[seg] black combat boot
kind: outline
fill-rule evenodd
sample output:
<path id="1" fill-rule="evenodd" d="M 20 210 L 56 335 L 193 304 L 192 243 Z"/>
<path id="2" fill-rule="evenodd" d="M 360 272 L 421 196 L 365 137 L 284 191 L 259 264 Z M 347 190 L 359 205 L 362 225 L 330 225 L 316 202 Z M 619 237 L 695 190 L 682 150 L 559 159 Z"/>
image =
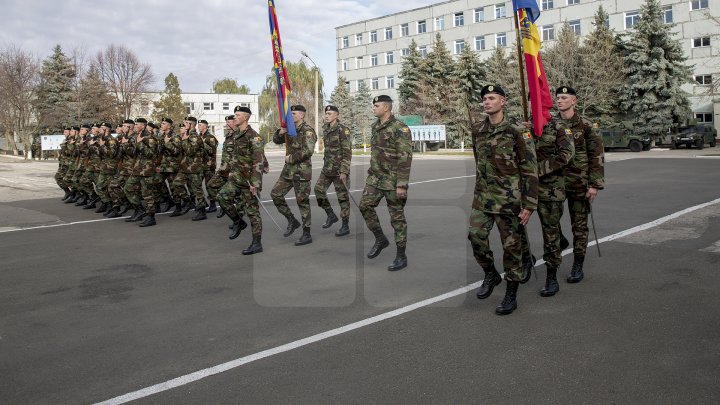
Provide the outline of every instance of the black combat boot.
<path id="1" fill-rule="evenodd" d="M 310 232 L 310 228 L 305 227 L 301 236 L 300 239 L 295 242 L 295 246 L 299 246 L 306 245 L 312 243 L 312 238 Z"/>
<path id="2" fill-rule="evenodd" d="M 155 214 L 147 214 L 144 219 L 139 225 L 139 227 L 147 227 L 156 225 L 155 216 Z"/>
<path id="3" fill-rule="evenodd" d="M 584 277 L 583 268 L 584 256 L 576 255 L 574 257 L 574 262 L 571 271 L 570 275 L 567 277 L 566 281 L 569 283 L 577 283 L 581 281 Z"/>
<path id="4" fill-rule="evenodd" d="M 322 226 L 323 229 L 326 229 L 339 220 L 332 209 L 333 208 L 330 208 L 326 210 L 327 216 L 327 218 L 325 222 Z"/>
<path id="5" fill-rule="evenodd" d="M 217 207 L 216 202 L 215 200 L 210 200 L 209 202 L 209 206 L 206 210 L 207 213 L 212 213 L 217 211 Z"/>
<path id="6" fill-rule="evenodd" d="M 65 193 L 61 200 L 62 201 L 64 201 L 69 198 L 72 193 L 69 188 L 62 188 Z"/>
<path id="7" fill-rule="evenodd" d="M 83 193 L 79 199 L 75 202 L 75 206 L 83 206 L 87 204 L 89 200 L 87 195 Z"/>
<path id="8" fill-rule="evenodd" d="M 103 213 L 107 211 L 108 207 L 108 203 L 102 202 L 99 208 L 95 210 L 95 213 Z"/>
<path id="9" fill-rule="evenodd" d="M 125 200 L 125 201 L 121 207 L 118 211 L 121 216 L 128 212 L 132 207 L 132 205 L 128 202 L 130 201 Z"/>
<path id="10" fill-rule="evenodd" d="M 84 195 L 85 194 L 81 191 L 76 191 L 75 196 L 71 201 L 72 203 L 76 203 L 81 200 Z"/>
<path id="11" fill-rule="evenodd" d="M 503 300 L 500 305 L 496 307 L 496 313 L 499 315 L 506 315 L 512 313 L 517 307 L 517 303 L 516 298 L 519 282 L 510 280 L 506 280 L 507 287 L 505 296 Z"/>
<path id="12" fill-rule="evenodd" d="M 229 239 L 233 240 L 239 236 L 242 230 L 243 230 L 247 227 L 247 223 L 241 218 L 240 218 L 233 220 L 232 227 L 232 231 L 230 235 L 229 234 Z"/>
<path id="13" fill-rule="evenodd" d="M 335 236 L 339 237 L 347 235 L 350 233 L 349 226 L 349 219 L 345 218 L 343 220 L 342 218 L 342 223 L 341 228 L 336 231 Z"/>
<path id="14" fill-rule="evenodd" d="M 223 209 L 221 205 L 218 210 L 217 218 L 222 218 L 226 214 L 224 209 Z"/>
<path id="15" fill-rule="evenodd" d="M 291 214 L 286 218 L 288 219 L 288 223 L 286 231 L 283 235 L 285 238 L 293 234 L 296 229 L 300 227 L 301 223 Z"/>
<path id="16" fill-rule="evenodd" d="M 180 215 L 183 215 L 190 211 L 190 210 L 195 208 L 195 204 L 193 200 L 190 199 L 186 199 L 182 201 L 182 210 Z"/>
<path id="17" fill-rule="evenodd" d="M 378 256 L 384 248 L 389 247 L 389 242 L 381 229 L 373 232 L 376 239 L 374 244 L 370 250 L 367 255 L 368 258 L 374 258 Z"/>
<path id="18" fill-rule="evenodd" d="M 533 255 L 528 253 L 523 259 L 523 270 L 521 282 L 519 283 L 524 284 L 528 282 L 531 276 L 532 271 L 537 261 L 536 257 Z"/>
<path id="19" fill-rule="evenodd" d="M 192 221 L 196 221 L 205 220 L 207 219 L 205 206 L 204 208 L 203 206 L 202 208 L 198 209 L 195 215 L 194 217 L 193 215 Z"/>
<path id="20" fill-rule="evenodd" d="M 243 256 L 244 255 L 250 255 L 264 251 L 261 243 L 261 236 L 257 236 L 253 235 L 252 241 L 250 246 L 242 251 Z"/>
<path id="21" fill-rule="evenodd" d="M 397 250 L 396 257 L 393 262 L 389 267 L 388 265 L 388 271 L 397 271 L 403 269 L 407 266 L 407 257 L 405 253 L 405 246 L 397 246 Z"/>
<path id="22" fill-rule="evenodd" d="M 117 209 L 113 207 L 109 211 L 102 215 L 108 218 L 116 218 L 121 216 L 121 215 Z"/>
<path id="23" fill-rule="evenodd" d="M 487 268 L 483 268 L 485 275 L 485 277 L 482 284 L 479 288 L 476 295 L 478 299 L 484 299 L 488 297 L 492 294 L 494 287 L 498 285 L 502 282 L 502 277 L 498 272 L 493 264 Z"/>
<path id="24" fill-rule="evenodd" d="M 171 217 L 175 217 L 183 215 L 182 210 L 182 203 L 176 203 L 173 212 L 170 214 L 168 215 Z"/>
<path id="25" fill-rule="evenodd" d="M 561 232 L 560 239 L 560 245 L 561 251 L 567 249 L 570 245 L 570 244 L 567 238 Z"/>
<path id="26" fill-rule="evenodd" d="M 140 205 L 136 206 L 134 211 L 131 217 L 125 220 L 125 222 L 137 222 L 141 220 L 145 216 L 145 212 L 142 206 L 143 205 Z"/>
<path id="27" fill-rule="evenodd" d="M 96 208 L 96 203 L 98 202 L 99 198 L 96 194 L 95 197 L 91 197 L 91 198 L 85 206 L 83 206 L 83 209 L 87 210 Z"/>
<path id="28" fill-rule="evenodd" d="M 559 290 L 559 285 L 556 278 L 558 267 L 551 267 L 550 265 L 546 265 L 546 271 L 547 271 L 545 287 L 539 291 L 542 297 L 550 297 L 555 295 Z"/>

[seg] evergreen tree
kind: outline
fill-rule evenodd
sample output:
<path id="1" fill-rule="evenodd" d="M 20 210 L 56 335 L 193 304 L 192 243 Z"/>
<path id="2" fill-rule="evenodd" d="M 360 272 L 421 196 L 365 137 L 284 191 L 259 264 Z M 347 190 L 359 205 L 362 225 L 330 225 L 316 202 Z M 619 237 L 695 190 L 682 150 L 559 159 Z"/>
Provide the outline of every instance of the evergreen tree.
<path id="1" fill-rule="evenodd" d="M 239 85 L 235 79 L 229 78 L 228 77 L 216 80 L 213 83 L 213 92 L 221 94 L 250 94 L 250 89 L 246 84 Z"/>
<path id="2" fill-rule="evenodd" d="M 354 100 L 350 93 L 346 82 L 346 78 L 342 76 L 339 76 L 335 87 L 331 94 L 330 104 L 337 106 L 340 111 L 340 120 L 347 125 L 349 125 L 353 122 L 352 109 Z"/>
<path id="3" fill-rule="evenodd" d="M 417 102 L 417 95 L 419 91 L 421 76 L 420 66 L 423 60 L 416 43 L 413 38 L 409 47 L 409 53 L 404 57 L 399 74 L 400 82 L 398 86 L 399 109 L 402 114 L 408 114 L 415 110 Z"/>
<path id="4" fill-rule="evenodd" d="M 456 83 L 453 82 L 453 75 L 455 67 L 455 63 L 450 53 L 439 32 L 437 33 L 432 51 L 428 55 L 420 66 L 421 77 L 417 92 L 419 104 L 416 112 L 423 116 L 426 122 L 438 124 L 443 124 L 447 122 L 447 114 L 451 108 L 450 101 Z"/>
<path id="5" fill-rule="evenodd" d="M 371 135 L 371 126 L 375 119 L 371 109 L 372 103 L 372 97 L 369 86 L 363 79 L 360 83 L 356 94 L 353 101 L 352 114 L 353 117 L 352 128 L 354 140 L 353 144 L 369 144 Z"/>
<path id="6" fill-rule="evenodd" d="M 98 69 L 95 64 L 91 64 L 85 76 L 80 83 L 79 99 L 78 102 L 80 115 L 76 121 L 85 123 L 105 121 L 106 120 L 115 121 L 120 119 L 120 112 L 114 97 L 110 94 L 109 90 L 102 80 Z"/>
<path id="7" fill-rule="evenodd" d="M 682 85 L 691 82 L 691 69 L 685 65 L 686 58 L 679 40 L 673 38 L 672 28 L 675 24 L 665 24 L 662 20 L 662 10 L 658 0 L 646 0 L 640 11 L 641 16 L 636 30 L 630 34 L 629 40 L 625 45 L 629 52 L 624 59 L 625 71 L 628 81 L 620 95 L 620 108 L 638 124 L 634 129 L 637 134 L 662 135 L 675 123 L 680 123 L 687 119 L 690 113 L 690 105 L 687 93 L 681 89 Z"/>
<path id="8" fill-rule="evenodd" d="M 506 92 L 506 105 L 505 114 L 507 119 L 513 122 L 518 122 L 523 119 L 521 88 L 517 54 L 516 52 L 510 52 L 510 56 L 506 56 L 506 48 L 502 47 L 497 47 L 490 57 L 485 60 L 486 77 L 487 83 L 485 84 L 500 85 Z M 514 44 L 511 49 L 516 49 Z"/>
<path id="9" fill-rule="evenodd" d="M 154 111 L 151 118 L 158 123 L 165 117 L 171 118 L 174 122 L 182 122 L 186 112 L 182 99 L 178 78 L 171 71 L 165 79 L 165 89 L 160 99 L 154 103 Z"/>
<path id="10" fill-rule="evenodd" d="M 448 119 L 450 132 L 455 135 L 448 139 L 450 146 L 458 146 L 461 141 L 469 142 L 470 131 L 473 123 L 478 120 L 478 114 L 481 110 L 482 101 L 480 97 L 480 92 L 486 80 L 484 67 L 480 61 L 478 54 L 466 46 L 455 64 L 454 77 L 453 82 L 458 84 L 453 89 Z"/>
<path id="11" fill-rule="evenodd" d="M 585 79 L 585 74 L 584 67 L 581 60 L 581 49 L 578 37 L 567 22 L 561 26 L 556 42 L 542 53 L 542 58 L 549 84 L 552 90 L 561 85 L 567 85 L 575 88 L 578 93 L 578 103 L 585 101 L 584 94 L 580 95 L 580 90 Z"/>
<path id="12" fill-rule="evenodd" d="M 34 104 L 38 114 L 39 128 L 53 132 L 57 131 L 61 132 L 63 127 L 74 122 L 72 103 L 73 99 L 73 81 L 75 77 L 75 71 L 71 62 L 61 49 L 60 45 L 56 45 L 51 56 L 43 61 L 40 77 L 40 83 L 37 90 L 37 97 Z"/>

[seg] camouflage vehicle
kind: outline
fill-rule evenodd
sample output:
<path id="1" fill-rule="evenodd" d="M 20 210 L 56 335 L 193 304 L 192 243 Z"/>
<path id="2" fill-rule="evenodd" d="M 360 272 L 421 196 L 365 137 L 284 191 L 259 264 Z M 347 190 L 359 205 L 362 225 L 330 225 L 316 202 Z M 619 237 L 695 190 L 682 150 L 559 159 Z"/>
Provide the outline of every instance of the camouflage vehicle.
<path id="1" fill-rule="evenodd" d="M 630 149 L 630 151 L 635 152 L 646 151 L 650 149 L 652 145 L 652 140 L 650 136 L 645 136 L 635 135 L 632 130 L 632 124 L 625 122 L 619 126 L 605 129 L 600 127 L 598 131 L 602 137 L 605 151 L 612 149 L 619 148 Z"/>
<path id="2" fill-rule="evenodd" d="M 679 126 L 670 134 L 662 137 L 657 141 L 676 149 L 683 145 L 687 148 L 695 147 L 702 150 L 707 143 L 711 147 L 715 147 L 716 144 L 717 130 L 710 125 L 704 124 L 698 124 L 694 122 L 690 122 L 688 125 Z"/>

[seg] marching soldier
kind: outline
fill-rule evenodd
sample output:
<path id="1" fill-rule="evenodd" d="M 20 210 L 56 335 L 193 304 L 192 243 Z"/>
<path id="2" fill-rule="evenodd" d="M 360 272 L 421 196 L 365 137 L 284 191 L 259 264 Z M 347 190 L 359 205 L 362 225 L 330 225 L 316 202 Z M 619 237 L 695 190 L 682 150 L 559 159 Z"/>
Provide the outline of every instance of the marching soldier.
<path id="1" fill-rule="evenodd" d="M 384 233 L 375 210 L 381 200 L 385 197 L 390 215 L 397 251 L 395 259 L 387 270 L 392 271 L 401 270 L 407 266 L 406 246 L 407 240 L 407 224 L 404 212 L 404 207 L 407 201 L 407 195 L 412 158 L 411 133 L 407 125 L 395 118 L 392 112 L 392 99 L 386 95 L 381 95 L 374 98 L 372 108 L 373 113 L 377 119 L 372 126 L 370 167 L 363 194 L 359 207 L 368 228 L 375 235 L 375 242 L 368 254 L 368 258 L 376 258 L 383 249 L 390 245 Z"/>
<path id="2" fill-rule="evenodd" d="M 133 132 L 135 123 L 132 119 L 127 119 L 123 121 L 122 127 L 118 128 L 116 141 L 118 142 L 118 149 L 117 156 L 119 160 L 117 174 L 111 179 L 109 186 L 109 192 L 113 202 L 113 206 L 110 212 L 106 216 L 109 218 L 114 218 L 122 216 L 131 206 L 127 199 L 124 190 L 127 180 L 131 175 L 134 162 L 134 158 L 130 153 L 131 146 L 135 141 Z"/>
<path id="3" fill-rule="evenodd" d="M 278 129 L 273 136 L 273 142 L 277 144 L 286 144 L 285 164 L 279 178 L 271 192 L 272 199 L 279 212 L 288 219 L 288 225 L 284 236 L 288 237 L 301 225 L 294 216 L 284 197 L 291 189 L 295 190 L 296 200 L 299 207 L 302 221 L 303 233 L 299 240 L 295 242 L 296 247 L 312 243 L 312 239 L 310 231 L 311 225 L 311 212 L 309 199 L 310 195 L 310 183 L 312 176 L 312 166 L 311 159 L 317 139 L 316 131 L 304 121 L 306 109 L 303 105 L 295 105 L 291 107 L 293 120 L 298 134 L 293 137 L 289 137 L 285 128 Z"/>
<path id="4" fill-rule="evenodd" d="M 88 153 L 89 151 L 87 142 L 90 136 L 89 132 L 92 127 L 88 124 L 83 124 L 80 128 L 76 143 L 75 157 L 76 163 L 76 169 L 72 177 L 72 181 L 80 192 L 80 196 L 74 201 L 76 206 L 83 206 L 87 204 L 91 194 L 90 190 L 86 188 L 84 183 L 81 182 L 83 175 L 87 169 L 88 157 Z"/>
<path id="5" fill-rule="evenodd" d="M 327 220 L 321 227 L 328 228 L 338 220 L 327 197 L 327 190 L 330 184 L 334 184 L 341 210 L 342 226 L 334 235 L 343 236 L 349 234 L 349 226 L 350 204 L 348 192 L 348 178 L 350 170 L 350 163 L 352 156 L 352 137 L 349 128 L 338 121 L 339 109 L 335 106 L 330 105 L 325 108 L 325 123 L 323 130 L 325 147 L 324 152 L 324 164 L 320 175 L 314 189 L 318 205 L 327 212 Z"/>
<path id="6" fill-rule="evenodd" d="M 134 210 L 130 218 L 124 220 L 127 222 L 137 222 L 143 219 L 146 215 L 146 211 L 143 207 L 142 202 L 144 196 L 143 187 L 143 177 L 147 177 L 146 168 L 146 162 L 141 158 L 140 149 L 140 144 L 146 138 L 151 137 L 149 133 L 146 129 L 147 125 L 147 120 L 143 118 L 136 118 L 134 126 L 134 130 L 129 139 L 125 139 L 124 155 L 132 158 L 132 164 L 129 171 L 130 175 L 127 179 L 123 189 L 127 198 Z"/>
<path id="7" fill-rule="evenodd" d="M 156 185 L 156 169 L 158 149 L 158 141 L 152 133 L 143 128 L 137 128 L 137 123 L 145 119 L 138 119 L 136 122 L 136 128 L 137 132 L 136 139 L 136 160 L 134 168 L 134 174 L 140 177 L 141 194 L 145 207 L 145 220 L 138 226 L 145 227 L 156 225 L 155 217 L 156 209 L 156 198 L 157 194 Z M 141 215 L 138 220 L 142 217 Z"/>
<path id="8" fill-rule="evenodd" d="M 206 189 L 208 188 L 208 184 L 215 173 L 217 163 L 216 162 L 216 158 L 218 142 L 216 137 L 208 131 L 208 123 L 205 119 L 198 121 L 198 135 L 204 142 L 203 147 L 205 158 L 202 165 L 203 173 L 203 180 L 205 181 Z M 216 202 L 214 198 L 210 198 L 209 207 L 205 212 L 217 212 Z"/>
<path id="9" fill-rule="evenodd" d="M 64 179 L 68 169 L 68 160 L 66 153 L 70 139 L 70 127 L 65 127 L 63 133 L 65 137 L 60 146 L 58 153 L 58 169 L 54 177 L 57 184 L 65 193 L 65 194 L 61 201 L 65 201 L 73 195 L 73 191 L 69 187 L 69 186 Z"/>
<path id="10" fill-rule="evenodd" d="M 504 110 L 506 101 L 504 90 L 499 86 L 490 85 L 482 88 L 481 93 L 484 111 L 488 115 L 484 120 L 472 128 L 473 149 L 476 166 L 476 182 L 469 224 L 469 238 L 473 251 L 474 257 L 485 272 L 484 281 L 477 293 L 478 299 L 484 299 L 490 296 L 495 286 L 501 283 L 502 278 L 495 268 L 493 253 L 490 249 L 489 234 L 495 224 L 497 224 L 503 247 L 503 265 L 507 286 L 505 297 L 495 312 L 501 315 L 512 313 L 517 307 L 516 295 L 519 284 L 523 278 L 522 259 L 523 247 L 522 238 L 523 230 L 537 206 L 538 182 L 535 150 L 530 132 L 521 133 L 505 119 Z"/>
<path id="11" fill-rule="evenodd" d="M 207 193 L 212 206 L 214 206 L 214 201 L 217 201 L 219 191 L 227 181 L 229 174 L 228 164 L 230 156 L 233 151 L 233 144 L 232 140 L 235 124 L 235 115 L 229 115 L 225 117 L 226 124 L 225 131 L 225 139 L 222 146 L 220 168 L 217 170 L 206 184 Z M 217 218 L 221 218 L 225 212 L 221 205 Z"/>
<path id="12" fill-rule="evenodd" d="M 98 148 L 97 141 L 100 136 L 100 124 L 94 124 L 92 128 L 92 133 L 87 142 L 88 148 L 87 168 L 80 181 L 84 188 L 90 192 L 90 201 L 82 209 L 96 209 L 96 204 L 100 199 L 93 185 L 97 182 L 97 178 L 102 169 L 102 165 L 101 156 Z"/>
<path id="13" fill-rule="evenodd" d="M 109 191 L 109 183 L 116 173 L 119 160 L 118 143 L 112 135 L 112 125 L 104 121 L 101 125 L 102 134 L 97 142 L 99 154 L 101 158 L 101 163 L 96 185 L 97 191 L 100 197 L 101 206 L 94 212 L 99 213 L 104 213 L 112 207 L 112 200 Z"/>
<path id="14" fill-rule="evenodd" d="M 206 219 L 206 204 L 202 186 L 203 175 L 202 166 L 204 159 L 204 141 L 199 137 L 195 128 L 198 120 L 194 117 L 190 116 L 185 118 L 185 133 L 181 138 L 181 147 L 183 155 L 180 165 L 180 170 L 172 185 L 173 193 L 176 201 L 183 201 L 187 204 L 178 215 L 183 215 L 189 211 L 190 203 L 190 197 L 185 189 L 186 184 L 195 198 L 196 214 L 191 220 L 196 221 Z M 177 216 L 174 211 L 170 216 Z"/>
<path id="15" fill-rule="evenodd" d="M 157 138 L 159 146 L 158 149 L 158 158 L 159 162 L 156 171 L 156 182 L 161 200 L 166 204 L 166 210 L 169 210 L 174 204 L 169 188 L 176 176 L 179 170 L 179 164 L 181 157 L 181 137 L 173 132 L 173 120 L 170 118 L 163 118 Z"/>
<path id="16" fill-rule="evenodd" d="M 556 100 L 561 122 L 569 131 L 574 139 L 575 147 L 575 155 L 572 161 L 565 169 L 565 185 L 573 237 L 573 248 L 574 260 L 570 275 L 565 279 L 569 283 L 578 283 L 584 278 L 583 267 L 588 240 L 588 216 L 590 212 L 592 203 L 596 197 L 599 190 L 604 189 L 604 148 L 602 138 L 590 122 L 579 115 L 575 109 L 577 101 L 575 90 L 567 85 L 556 89 Z M 570 245 L 562 236 L 564 248 Z"/>

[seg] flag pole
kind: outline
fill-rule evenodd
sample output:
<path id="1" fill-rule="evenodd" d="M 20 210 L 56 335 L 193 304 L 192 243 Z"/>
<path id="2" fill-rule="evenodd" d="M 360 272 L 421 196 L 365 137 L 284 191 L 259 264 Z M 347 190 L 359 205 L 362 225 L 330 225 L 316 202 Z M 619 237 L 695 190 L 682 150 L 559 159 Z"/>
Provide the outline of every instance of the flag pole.
<path id="1" fill-rule="evenodd" d="M 521 96 L 523 112 L 524 121 L 527 122 L 529 121 L 528 107 L 527 100 L 527 92 L 525 83 L 524 60 L 521 45 L 522 38 L 520 29 L 519 10 L 515 10 L 514 15 L 516 34 L 516 40 L 518 59 L 518 64 L 520 77 L 521 91 Z"/>

